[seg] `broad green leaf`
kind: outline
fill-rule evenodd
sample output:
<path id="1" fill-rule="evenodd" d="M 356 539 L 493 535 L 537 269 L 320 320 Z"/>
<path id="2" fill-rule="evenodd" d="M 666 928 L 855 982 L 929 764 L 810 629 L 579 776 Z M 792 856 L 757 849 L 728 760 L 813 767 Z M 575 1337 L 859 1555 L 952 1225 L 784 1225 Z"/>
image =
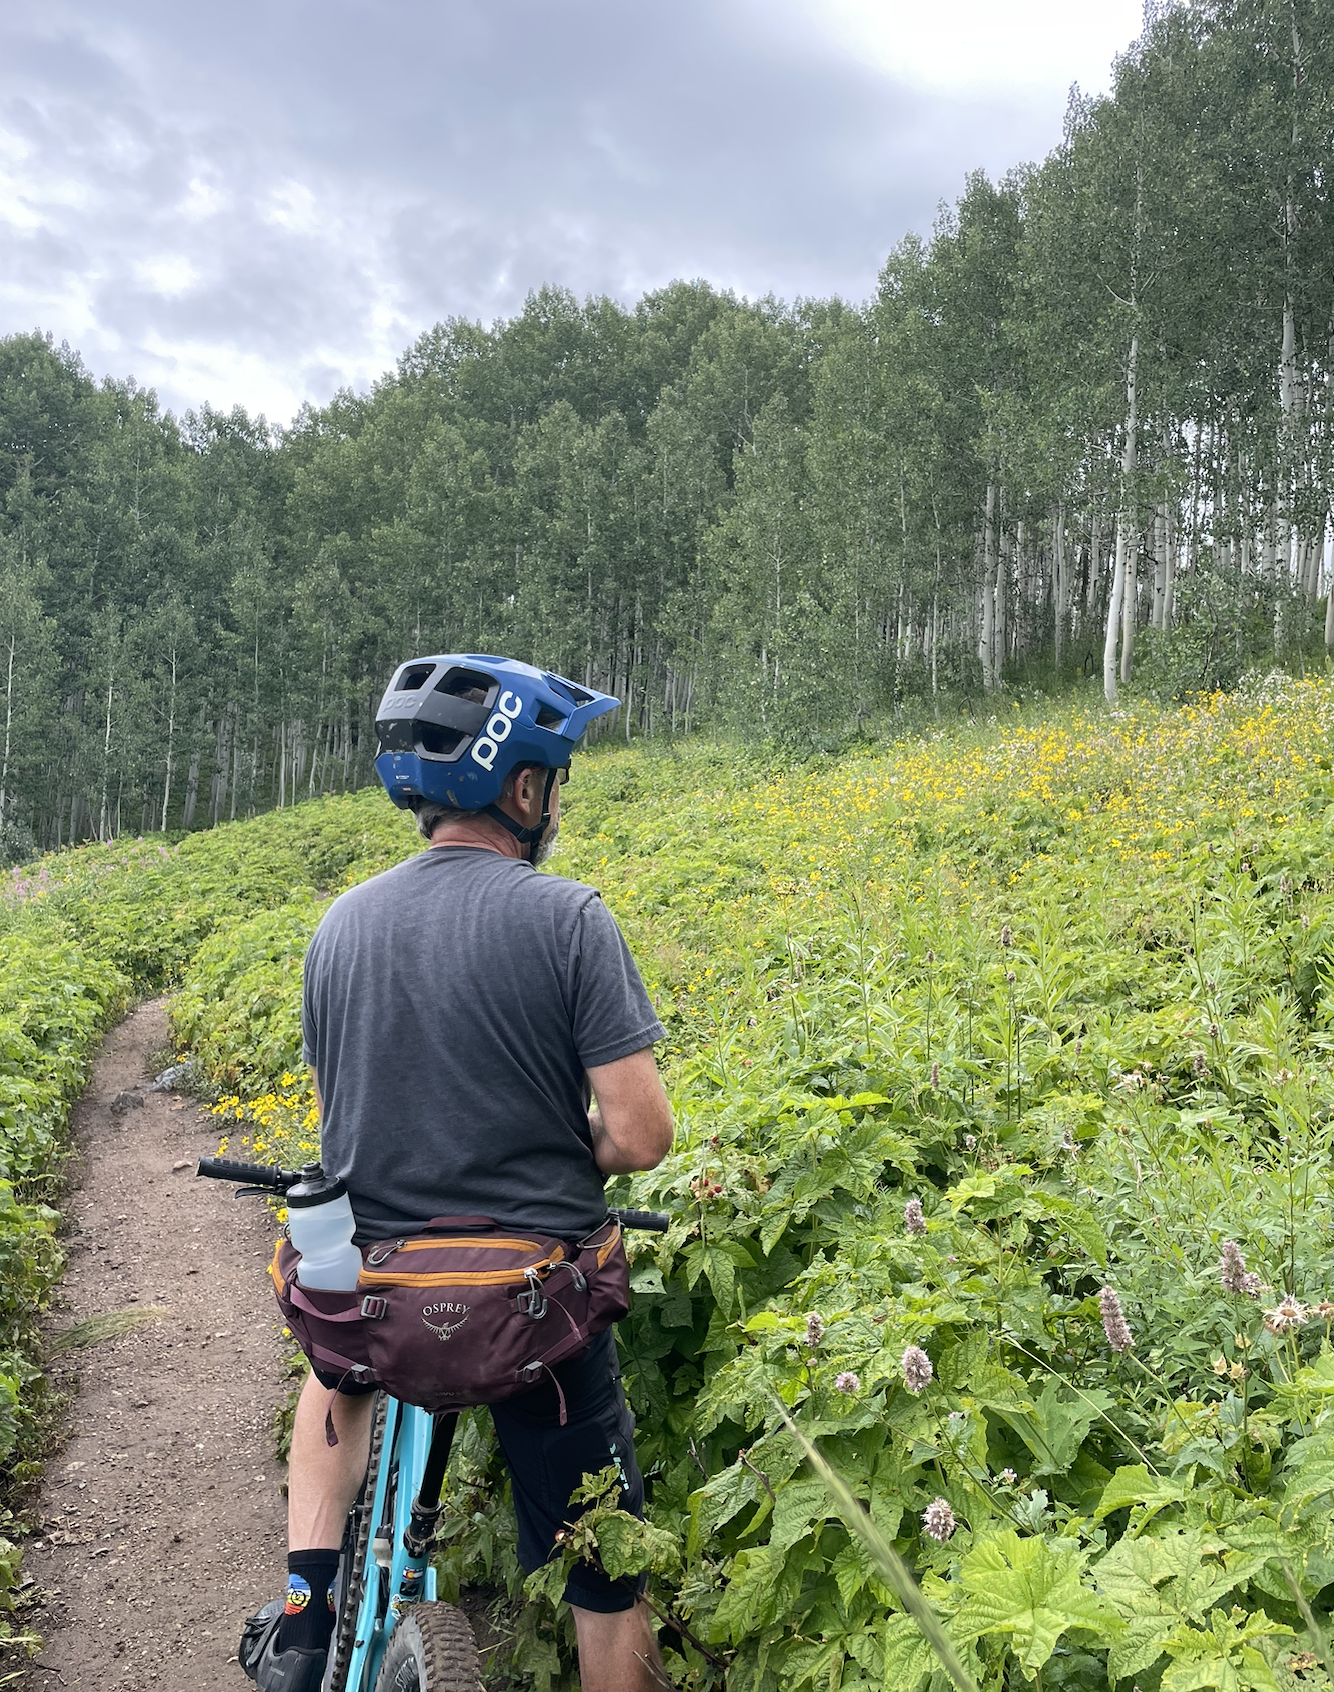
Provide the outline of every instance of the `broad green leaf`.
<path id="1" fill-rule="evenodd" d="M 1124 1622 L 1124 1630 L 1111 1646 L 1108 1657 L 1108 1672 L 1111 1679 L 1120 1680 L 1142 1673 L 1158 1660 L 1163 1651 L 1163 1642 L 1173 1633 L 1177 1618 L 1164 1614 L 1154 1616 L 1136 1614 Z"/>
<path id="2" fill-rule="evenodd" d="M 1109 1641 L 1120 1629 L 1114 1611 L 1081 1581 L 1078 1548 L 1071 1542 L 1050 1542 L 1039 1537 L 1021 1538 L 1011 1529 L 978 1545 L 963 1558 L 959 1577 L 968 1595 L 965 1620 L 973 1635 L 1002 1634 L 1022 1667 L 1031 1672 L 1045 1664 L 1062 1634 L 1073 1628 L 1088 1630 Z"/>
<path id="3" fill-rule="evenodd" d="M 1033 1400 L 1030 1388 L 1021 1376 L 993 1362 L 983 1361 L 973 1369 L 966 1383 L 962 1383 L 961 1390 L 980 1405 L 1003 1412 L 1013 1411 L 1027 1415 L 1033 1412 Z"/>
<path id="4" fill-rule="evenodd" d="M 990 1175 L 976 1175 L 968 1177 L 963 1181 L 948 1189 L 945 1196 L 956 1214 L 967 1206 L 969 1202 L 978 1199 L 990 1199 L 995 1196 L 997 1185 L 995 1178 Z"/>
<path id="5" fill-rule="evenodd" d="M 1148 1505 L 1154 1511 L 1183 1500 L 1187 1495 L 1187 1488 L 1180 1482 L 1163 1476 L 1152 1476 L 1144 1464 L 1118 1468 L 1105 1488 L 1095 1512 L 1095 1519 L 1100 1520 L 1117 1509 L 1135 1505 Z"/>
<path id="6" fill-rule="evenodd" d="M 883 1685 L 894 1692 L 914 1692 L 924 1678 L 936 1668 L 935 1655 L 911 1616 L 902 1613 L 891 1615 L 886 1622 L 884 1632 Z"/>
<path id="7" fill-rule="evenodd" d="M 1080 1445 L 1102 1410 L 1112 1408 L 1116 1402 L 1112 1395 L 1100 1389 L 1080 1393 L 1049 1376 L 1040 1394 L 1027 1412 L 1002 1407 L 1001 1413 L 1023 1440 L 1036 1459 L 1034 1471 L 1038 1475 L 1062 1473 L 1072 1464 Z"/>
<path id="8" fill-rule="evenodd" d="M 1062 1195 L 1043 1190 L 1032 1195 L 1033 1214 L 1049 1216 L 1057 1221 L 1064 1230 L 1100 1267 L 1105 1266 L 1108 1258 L 1108 1250 L 1104 1234 L 1092 1212 L 1086 1207 Z"/>
<path id="9" fill-rule="evenodd" d="M 630 1276 L 631 1291 L 637 1295 L 652 1294 L 666 1294 L 666 1288 L 661 1270 L 654 1262 L 639 1262 L 633 1266 Z"/>
<path id="10" fill-rule="evenodd" d="M 661 1576 L 668 1577 L 680 1571 L 680 1551 L 674 1535 L 621 1511 L 602 1513 L 597 1519 L 596 1536 L 599 1556 L 608 1575 L 614 1580 L 649 1569 Z"/>
<path id="11" fill-rule="evenodd" d="M 825 1519 L 829 1512 L 828 1498 L 823 1484 L 817 1480 L 791 1482 L 778 1490 L 769 1545 L 776 1551 L 785 1551 L 806 1533 L 813 1521 Z"/>
<path id="12" fill-rule="evenodd" d="M 772 1554 L 768 1545 L 738 1552 L 728 1571 L 728 1583 L 713 1615 L 713 1638 L 730 1638 L 735 1643 L 759 1628 L 782 1571 L 783 1556 Z"/>
<path id="13" fill-rule="evenodd" d="M 1292 1630 L 1261 1612 L 1247 1613 L 1236 1607 L 1228 1615 L 1217 1609 L 1209 1616 L 1207 1628 L 1183 1626 L 1164 1641 L 1164 1648 L 1173 1660 L 1163 1676 L 1162 1687 L 1173 1692 L 1197 1692 L 1201 1689 L 1217 1688 L 1224 1692 L 1279 1692 L 1279 1685 L 1263 1653 L 1256 1647 L 1255 1640 L 1291 1635 Z"/>

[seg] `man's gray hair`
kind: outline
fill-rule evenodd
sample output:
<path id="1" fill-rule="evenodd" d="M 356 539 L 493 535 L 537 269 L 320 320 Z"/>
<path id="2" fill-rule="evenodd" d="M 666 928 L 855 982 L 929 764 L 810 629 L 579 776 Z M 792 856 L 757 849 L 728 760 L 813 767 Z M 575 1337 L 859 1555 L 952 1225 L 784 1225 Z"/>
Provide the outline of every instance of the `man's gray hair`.
<path id="1" fill-rule="evenodd" d="M 413 807 L 418 829 L 422 837 L 429 842 L 437 828 L 446 823 L 469 822 L 477 820 L 483 813 L 475 810 L 466 810 L 423 800 L 418 801 Z M 518 766 L 506 776 L 499 798 L 503 800 L 511 796 L 518 777 L 524 770 L 543 766 L 525 763 Z"/>

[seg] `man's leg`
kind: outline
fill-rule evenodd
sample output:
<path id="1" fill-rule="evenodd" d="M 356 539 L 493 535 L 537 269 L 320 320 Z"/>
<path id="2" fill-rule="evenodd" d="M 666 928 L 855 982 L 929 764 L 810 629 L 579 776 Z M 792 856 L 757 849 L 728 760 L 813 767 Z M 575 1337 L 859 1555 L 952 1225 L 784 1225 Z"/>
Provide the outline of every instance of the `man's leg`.
<path id="1" fill-rule="evenodd" d="M 564 1396 L 559 1399 L 551 1381 L 490 1407 L 511 1478 L 521 1563 L 531 1572 L 551 1554 L 558 1531 L 572 1519 L 571 1495 L 586 1474 L 597 1474 L 612 1463 L 621 1471 L 621 1508 L 642 1515 L 644 1491 L 633 1445 L 634 1423 L 624 1399 L 613 1336 L 609 1331 L 598 1336 L 581 1356 L 554 1365 Z M 576 1623 L 582 1687 L 587 1692 L 655 1692 L 668 1687 L 646 1603 L 635 1598 L 632 1581 L 612 1581 L 600 1567 L 581 1562 L 571 1570 L 565 1593 Z"/>
<path id="2" fill-rule="evenodd" d="M 336 1395 L 331 1408 L 339 1444 L 328 1445 L 324 1424 L 330 1409 L 330 1388 L 310 1374 L 297 1403 L 289 1463 L 289 1544 L 287 1597 L 267 1604 L 248 1620 L 237 1653 L 242 1670 L 266 1692 L 316 1692 L 323 1677 L 334 1620 L 331 1591 L 335 1579 L 346 1518 L 365 1474 L 375 1395 Z"/>
<path id="3" fill-rule="evenodd" d="M 572 1605 L 578 1641 L 582 1692 L 661 1692 L 672 1685 L 664 1672 L 648 1606 L 640 1599 L 632 1608 L 608 1613 L 591 1611 Z"/>
<path id="4" fill-rule="evenodd" d="M 336 1395 L 330 1406 L 330 1389 L 311 1374 L 302 1391 L 295 1416 L 289 1466 L 289 1534 L 288 1587 L 285 1610 L 275 1643 L 278 1652 L 297 1650 L 322 1653 L 327 1649 L 334 1623 L 332 1590 L 347 1516 L 366 1470 L 374 1395 Z M 331 1408 L 339 1443 L 330 1447 L 326 1433 L 326 1420 Z"/>
<path id="5" fill-rule="evenodd" d="M 348 1512 L 354 1502 L 366 1470 L 375 1394 L 334 1397 L 333 1420 L 339 1443 L 331 1447 L 327 1442 L 325 1424 L 331 1391 L 310 1373 L 297 1404 L 289 1458 L 288 1527 L 289 1552 L 340 1546 Z"/>

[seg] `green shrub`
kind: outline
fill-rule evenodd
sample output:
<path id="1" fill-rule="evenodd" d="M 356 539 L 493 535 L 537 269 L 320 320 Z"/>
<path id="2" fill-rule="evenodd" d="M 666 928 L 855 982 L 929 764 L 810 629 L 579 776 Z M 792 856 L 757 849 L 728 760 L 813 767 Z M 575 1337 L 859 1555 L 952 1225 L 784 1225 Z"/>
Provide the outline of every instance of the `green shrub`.
<path id="1" fill-rule="evenodd" d="M 596 1554 L 615 1570 L 642 1556 L 679 1631 L 668 1661 L 681 1685 L 758 1692 L 926 1686 L 935 1671 L 915 1629 L 802 1460 L 782 1412 L 820 1445 L 918 1575 L 956 1648 L 982 1686 L 1286 1687 L 1325 1684 L 1283 1566 L 1322 1612 L 1334 1582 L 1332 1385 L 1334 1052 L 1334 687 L 1269 680 L 1183 709 L 1029 713 L 835 761 L 759 764 L 713 746 L 592 754 L 577 764 L 558 869 L 600 886 L 631 940 L 671 1033 L 666 1058 L 680 1135 L 665 1165 L 611 1193 L 673 1212 L 668 1236 L 633 1240 L 635 1305 L 619 1336 L 650 1492 L 648 1529 L 634 1528 L 607 1493 L 563 1555 Z M 309 1097 L 298 1077 L 300 958 L 325 896 L 416 849 L 407 821 L 373 793 L 262 819 L 168 849 L 99 849 L 58 859 L 33 902 L 84 984 L 54 1037 L 1 1002 L 17 1033 L 15 1075 L 50 1087 L 23 1119 L 60 1121 L 67 1080 L 37 1055 L 113 1012 L 116 994 L 181 977 L 173 1022 L 267 1155 L 296 1161 L 310 1147 Z M 480 1418 L 458 1445 L 440 1563 L 446 1588 L 479 1571 L 523 1594 L 495 1453 Z M 572 1684 L 568 1639 L 547 1608 L 522 1610 L 513 1673 L 535 1685 Z M 1256 1280 L 1255 1293 L 1225 1289 L 1222 1262 L 1234 1244 Z M 25 906 L 4 940 L 38 933 Z"/>
<path id="2" fill-rule="evenodd" d="M 668 1065 L 680 1136 L 665 1165 L 612 1191 L 675 1215 L 665 1239 L 634 1239 L 635 1306 L 619 1333 L 649 1486 L 651 1535 L 641 1543 L 608 1498 L 564 1555 L 644 1556 L 683 1630 L 670 1664 L 682 1684 L 765 1692 L 926 1685 L 933 1660 L 784 1428 L 787 1406 L 910 1561 L 979 1684 L 1095 1687 L 1296 1686 L 1286 1663 L 1306 1642 L 1281 1561 L 1314 1599 L 1334 1581 L 1325 1446 L 1334 1364 L 1325 1342 L 1334 1308 L 1330 956 L 1334 955 L 1334 822 L 1328 765 L 1334 691 L 1285 681 L 1176 711 L 1144 706 L 1112 718 L 1062 711 L 943 734 L 874 755 L 759 770 L 716 748 L 593 756 L 576 767 L 558 869 L 599 885 L 629 934 L 671 1032 Z M 317 907 L 303 904 L 220 931 L 188 973 L 179 1024 L 196 1017 L 212 1074 L 255 1091 L 267 1156 L 310 1133 L 290 1078 L 297 1037 L 299 956 Z M 480 1569 L 523 1592 L 494 1455 L 480 1423 L 455 1460 L 441 1570 L 447 1587 Z M 572 1682 L 558 1630 L 529 1608 L 514 1671 L 536 1684 Z M 1236 1241 L 1266 1289 L 1261 1300 L 1222 1289 L 1223 1242 Z M 1118 1293 L 1134 1347 L 1114 1352 L 1104 1327 L 1103 1287 Z M 1277 1334 L 1265 1322 L 1290 1293 L 1303 1320 Z M 930 1360 L 930 1379 L 904 1373 L 910 1346 Z"/>

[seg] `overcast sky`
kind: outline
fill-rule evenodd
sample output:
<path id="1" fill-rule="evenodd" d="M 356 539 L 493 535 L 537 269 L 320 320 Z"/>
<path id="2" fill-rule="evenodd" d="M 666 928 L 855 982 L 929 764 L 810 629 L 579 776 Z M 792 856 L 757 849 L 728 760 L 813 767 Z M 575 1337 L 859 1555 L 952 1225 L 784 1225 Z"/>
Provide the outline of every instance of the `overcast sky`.
<path id="1" fill-rule="evenodd" d="M 424 327 L 443 317 L 509 315 L 543 281 L 631 300 L 675 277 L 704 277 L 745 294 L 868 296 L 888 250 L 910 229 L 928 233 L 939 201 L 955 198 L 970 167 L 997 174 L 1057 143 L 1069 85 L 1105 89 L 1112 57 L 1139 32 L 1140 0 L 490 0 L 232 0 L 225 6 L 146 0 L 0 0 L 0 334 L 40 327 L 77 347 L 95 374 L 133 375 L 173 408 L 241 403 L 280 422 L 345 385 L 366 387 Z"/>

